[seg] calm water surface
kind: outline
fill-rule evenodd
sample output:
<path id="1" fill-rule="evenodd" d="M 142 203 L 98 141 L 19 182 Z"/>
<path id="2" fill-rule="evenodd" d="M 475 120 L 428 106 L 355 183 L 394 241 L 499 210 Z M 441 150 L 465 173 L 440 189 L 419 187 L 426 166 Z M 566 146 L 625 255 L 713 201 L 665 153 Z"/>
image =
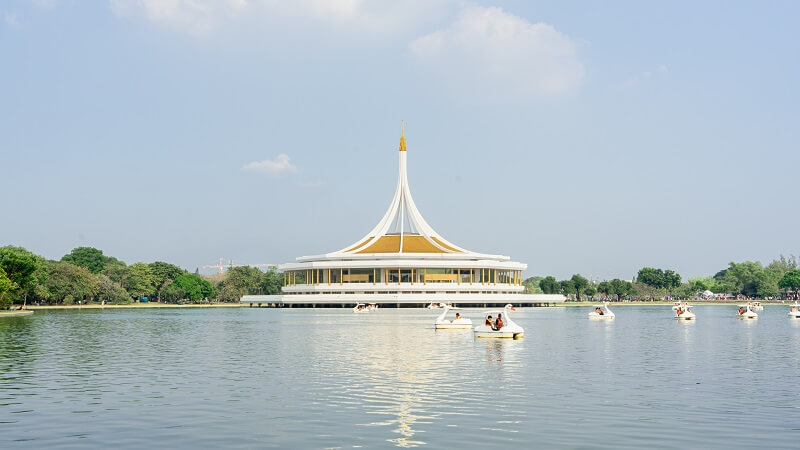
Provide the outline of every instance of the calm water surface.
<path id="1" fill-rule="evenodd" d="M 358 316 L 347 310 L 294 310 L 242 309 L 37 311 L 34 316 L 0 319 L 0 448 L 288 447 L 297 448 L 409 447 L 436 448 L 468 447 L 649 448 L 797 448 L 800 437 L 800 321 L 786 318 L 787 307 L 767 306 L 758 321 L 737 321 L 734 306 L 697 306 L 698 322 L 676 323 L 669 307 L 618 307 L 616 322 L 587 321 L 588 308 L 519 309 L 513 319 L 527 330 L 523 340 L 475 340 L 469 331 L 434 331 L 432 324 L 436 313 L 426 310 L 384 310 Z M 475 322 L 481 311 L 464 310 Z"/>

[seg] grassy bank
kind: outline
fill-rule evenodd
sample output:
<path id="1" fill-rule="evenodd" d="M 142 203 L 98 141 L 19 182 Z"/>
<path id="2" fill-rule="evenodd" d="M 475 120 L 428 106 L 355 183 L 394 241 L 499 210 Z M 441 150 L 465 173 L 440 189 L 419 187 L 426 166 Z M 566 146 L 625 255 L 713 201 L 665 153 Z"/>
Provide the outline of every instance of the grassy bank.
<path id="1" fill-rule="evenodd" d="M 627 302 L 608 302 L 612 306 L 671 306 L 675 303 L 671 301 L 631 301 Z M 701 301 L 687 301 L 692 306 L 700 306 L 704 305 L 721 306 L 736 306 L 746 304 L 746 301 L 721 302 Z M 570 307 L 586 307 L 601 304 L 603 300 L 597 300 L 593 301 L 571 302 L 558 303 L 557 306 Z M 765 301 L 761 301 L 762 306 L 787 306 L 793 304 L 795 301 L 775 301 L 769 302 Z"/>
<path id="2" fill-rule="evenodd" d="M 151 302 L 149 303 L 142 303 L 122 304 L 118 305 L 114 304 L 109 304 L 103 305 L 95 303 L 80 305 L 52 305 L 34 306 L 28 305 L 26 308 L 30 310 L 44 310 L 67 309 L 126 309 L 149 308 L 238 308 L 244 306 L 239 303 L 225 303 L 203 304 L 172 304 Z"/>

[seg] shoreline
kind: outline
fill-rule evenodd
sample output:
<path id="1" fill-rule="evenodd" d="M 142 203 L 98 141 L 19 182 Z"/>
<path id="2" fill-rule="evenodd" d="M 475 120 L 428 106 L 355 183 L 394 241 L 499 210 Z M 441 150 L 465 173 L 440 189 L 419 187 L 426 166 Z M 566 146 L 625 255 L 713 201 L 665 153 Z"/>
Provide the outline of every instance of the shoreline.
<path id="1" fill-rule="evenodd" d="M 609 306 L 672 306 L 676 302 L 670 301 L 632 301 L 626 302 L 609 302 Z M 702 301 L 694 302 L 688 301 L 690 307 L 701 306 L 739 306 L 747 303 L 746 301 L 730 302 L 732 301 L 718 302 Z M 567 307 L 585 307 L 604 303 L 601 301 L 584 301 L 582 302 L 565 302 L 556 304 L 556 306 Z M 795 300 L 785 300 L 783 301 L 760 301 L 762 306 L 792 306 Z M 681 301 L 681 304 L 686 303 L 686 301 Z"/>
<path id="2" fill-rule="evenodd" d="M 24 310 L 6 310 L 0 311 L 0 317 L 15 317 L 32 315 L 35 312 L 26 309 Z"/>
<path id="3" fill-rule="evenodd" d="M 27 305 L 24 310 L 8 310 L 0 311 L 0 316 L 20 316 L 29 315 L 38 310 L 107 309 L 165 309 L 220 308 L 247 308 L 249 304 L 236 302 L 207 304 L 174 304 L 151 302 L 153 303 L 138 303 L 117 305 L 113 304 L 102 305 L 93 303 L 81 305 Z M 657 307 L 674 305 L 673 301 L 624 301 L 622 302 L 609 302 L 609 306 L 650 306 Z M 553 303 L 551 307 L 590 307 L 604 302 L 596 299 L 595 301 Z M 737 302 L 689 302 L 690 306 L 736 306 L 747 303 L 743 301 Z M 762 306 L 789 306 L 793 304 L 794 300 L 761 302 Z"/>
<path id="4" fill-rule="evenodd" d="M 104 305 L 98 304 L 70 305 L 27 305 L 24 310 L 45 310 L 68 309 L 110 309 L 165 308 L 236 308 L 244 307 L 242 304 L 236 303 L 202 304 L 176 304 L 156 303 L 151 303 L 123 304 L 122 305 L 108 304 Z"/>

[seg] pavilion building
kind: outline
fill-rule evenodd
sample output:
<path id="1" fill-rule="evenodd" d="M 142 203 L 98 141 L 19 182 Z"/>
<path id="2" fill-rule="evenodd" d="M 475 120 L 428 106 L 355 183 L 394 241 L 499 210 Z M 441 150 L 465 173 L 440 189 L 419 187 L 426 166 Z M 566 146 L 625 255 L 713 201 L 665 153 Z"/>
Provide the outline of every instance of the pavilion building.
<path id="1" fill-rule="evenodd" d="M 431 303 L 451 303 L 462 306 L 492 306 L 510 303 L 517 305 L 537 305 L 563 302 L 562 295 L 524 294 L 523 273 L 528 265 L 510 260 L 508 256 L 479 253 L 467 250 L 447 240 L 427 223 L 417 208 L 411 194 L 407 177 L 407 153 L 405 136 L 402 132 L 399 146 L 399 174 L 394 196 L 384 216 L 372 230 L 356 242 L 340 250 L 320 255 L 297 257 L 296 261 L 278 266 L 285 276 L 281 295 L 245 296 L 240 301 L 253 305 L 296 306 L 320 307 L 327 306 L 352 306 L 357 303 L 373 303 L 389 306 L 422 306 Z"/>

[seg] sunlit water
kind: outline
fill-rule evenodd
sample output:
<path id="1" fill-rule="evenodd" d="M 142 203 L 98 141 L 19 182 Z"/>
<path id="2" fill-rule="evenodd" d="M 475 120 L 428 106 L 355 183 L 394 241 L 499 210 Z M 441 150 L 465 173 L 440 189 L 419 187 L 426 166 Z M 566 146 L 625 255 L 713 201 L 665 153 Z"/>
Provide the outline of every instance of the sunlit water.
<path id="1" fill-rule="evenodd" d="M 34 316 L 0 319 L 0 447 L 186 448 L 253 447 L 310 448 L 399 447 L 448 448 L 458 447 L 681 448 L 797 448 L 800 437 L 800 321 L 786 318 L 787 307 L 768 306 L 756 322 L 736 320 L 734 307 L 696 306 L 697 322 L 676 322 L 669 307 L 616 307 L 617 320 L 599 323 L 585 318 L 590 308 L 551 308 L 519 310 L 513 317 L 527 331 L 524 340 L 474 339 L 470 331 L 434 331 L 435 311 L 385 309 L 359 316 L 347 310 L 302 310 L 242 309 L 37 311 Z M 466 310 L 465 315 L 477 322 L 480 311 Z"/>

